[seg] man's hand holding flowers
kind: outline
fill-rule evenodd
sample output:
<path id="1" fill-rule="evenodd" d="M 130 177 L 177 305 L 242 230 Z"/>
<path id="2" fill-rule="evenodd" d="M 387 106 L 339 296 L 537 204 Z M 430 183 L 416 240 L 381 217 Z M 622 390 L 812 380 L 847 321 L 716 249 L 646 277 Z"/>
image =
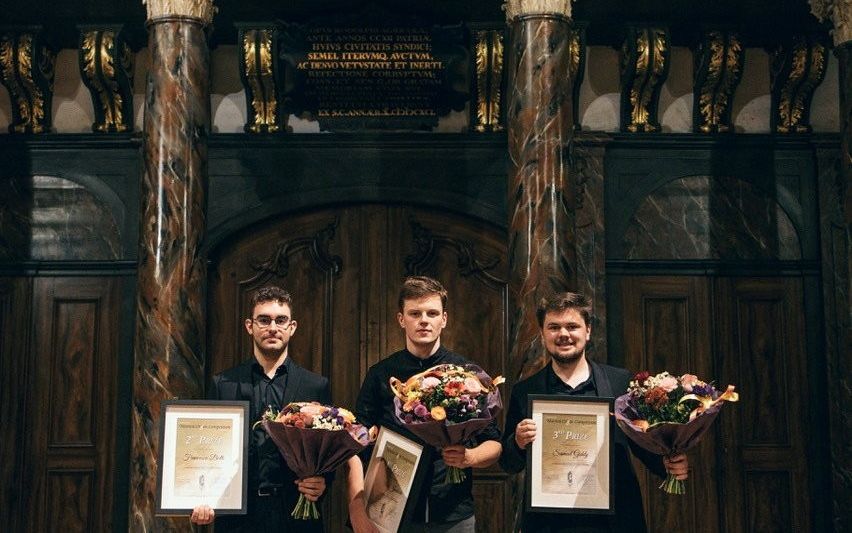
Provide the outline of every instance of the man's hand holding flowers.
<path id="1" fill-rule="evenodd" d="M 326 489 L 326 479 L 322 476 L 313 476 L 300 479 L 294 481 L 300 493 L 308 500 L 314 502 L 318 501 L 325 491 Z"/>
<path id="2" fill-rule="evenodd" d="M 679 453 L 671 456 L 664 457 L 663 461 L 666 471 L 670 476 L 674 476 L 678 480 L 684 480 L 688 478 L 688 468 L 689 468 L 687 455 L 683 453 Z"/>

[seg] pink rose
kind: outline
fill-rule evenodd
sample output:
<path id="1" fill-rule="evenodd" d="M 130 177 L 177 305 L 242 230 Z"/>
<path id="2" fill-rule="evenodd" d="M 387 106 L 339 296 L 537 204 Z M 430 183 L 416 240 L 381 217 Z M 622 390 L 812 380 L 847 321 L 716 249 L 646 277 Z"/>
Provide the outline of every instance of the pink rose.
<path id="1" fill-rule="evenodd" d="M 430 376 L 423 379 L 420 386 L 420 390 L 427 390 L 432 389 L 439 385 L 440 381 L 437 377 Z"/>
<path id="2" fill-rule="evenodd" d="M 676 377 L 670 376 L 666 376 L 659 381 L 659 386 L 668 393 L 674 390 L 678 387 L 678 381 Z"/>
<path id="3" fill-rule="evenodd" d="M 309 403 L 301 406 L 299 412 L 305 414 L 315 416 L 321 416 L 325 410 L 324 406 L 318 403 Z"/>
<path id="4" fill-rule="evenodd" d="M 477 394 L 481 392 L 481 386 L 478 380 L 471 377 L 467 377 L 464 382 L 465 390 L 472 394 Z"/>
<path id="5" fill-rule="evenodd" d="M 680 379 L 682 386 L 685 392 L 691 393 L 693 390 L 693 386 L 698 383 L 698 379 L 696 375 L 688 374 L 684 374 Z"/>

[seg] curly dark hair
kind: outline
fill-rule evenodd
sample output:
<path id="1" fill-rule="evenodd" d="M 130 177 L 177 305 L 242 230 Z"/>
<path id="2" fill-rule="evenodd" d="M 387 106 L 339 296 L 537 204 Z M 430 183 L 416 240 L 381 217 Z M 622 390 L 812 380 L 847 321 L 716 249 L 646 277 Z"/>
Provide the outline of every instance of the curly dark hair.
<path id="1" fill-rule="evenodd" d="M 254 309 L 258 304 L 275 301 L 282 305 L 287 304 L 290 309 L 291 314 L 294 314 L 293 309 L 292 298 L 289 292 L 277 286 L 266 286 L 255 291 L 252 295 L 250 301 L 250 307 L 252 314 Z"/>
<path id="2" fill-rule="evenodd" d="M 566 292 L 561 292 L 550 295 L 541 299 L 537 307 L 536 314 L 537 320 L 540 328 L 543 327 L 545 315 L 549 312 L 561 312 L 570 309 L 576 310 L 582 317 L 587 325 L 591 325 L 592 313 L 592 304 L 590 299 L 584 295 L 578 293 Z"/>

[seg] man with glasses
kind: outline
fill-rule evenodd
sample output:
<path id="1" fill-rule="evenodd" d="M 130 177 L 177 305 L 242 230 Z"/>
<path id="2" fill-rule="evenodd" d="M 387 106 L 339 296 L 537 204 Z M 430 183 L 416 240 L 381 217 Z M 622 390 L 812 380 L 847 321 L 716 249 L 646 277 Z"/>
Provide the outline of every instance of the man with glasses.
<path id="1" fill-rule="evenodd" d="M 315 401 L 330 405 L 330 392 L 328 380 L 301 367 L 288 357 L 288 344 L 297 327 L 292 312 L 292 300 L 290 294 L 279 287 L 270 286 L 259 289 L 251 298 L 252 312 L 250 318 L 246 318 L 244 326 L 253 343 L 253 358 L 214 377 L 208 392 L 208 398 L 218 400 L 246 400 L 250 402 L 250 413 L 252 425 L 269 407 L 277 411 L 293 401 Z M 322 532 L 321 520 L 295 520 L 290 515 L 301 492 L 309 501 L 317 501 L 326 489 L 325 477 L 317 476 L 300 479 L 288 468 L 275 444 L 259 425 L 250 434 L 248 461 L 248 502 L 246 515 L 226 515 L 216 519 L 216 532 L 246 532 L 257 533 L 277 531 Z M 214 522 L 215 513 L 208 505 L 194 507 L 191 517 L 193 523 L 202 525 Z"/>

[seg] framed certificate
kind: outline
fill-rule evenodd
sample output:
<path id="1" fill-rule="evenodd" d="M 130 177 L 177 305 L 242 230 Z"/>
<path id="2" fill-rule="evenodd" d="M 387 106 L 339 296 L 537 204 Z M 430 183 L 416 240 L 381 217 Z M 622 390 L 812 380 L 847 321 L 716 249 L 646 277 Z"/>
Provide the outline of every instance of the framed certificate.
<path id="1" fill-rule="evenodd" d="M 249 401 L 166 400 L 161 405 L 159 460 L 156 515 L 189 515 L 196 505 L 206 504 L 213 508 L 217 515 L 234 514 L 245 514 L 247 507 L 247 473 L 245 462 L 247 457 Z"/>
<path id="2" fill-rule="evenodd" d="M 425 451 L 424 446 L 385 427 L 381 427 L 379 431 L 365 475 L 364 497 L 368 516 L 378 530 L 384 533 L 396 533 L 410 519 L 416 503 L 420 487 L 424 484 L 424 478 L 429 453 Z"/>
<path id="3" fill-rule="evenodd" d="M 613 398 L 608 398 L 556 395 L 528 395 L 529 412 L 537 428 L 537 435 L 527 454 L 526 487 L 525 508 L 531 512 L 551 512 L 613 514 L 613 473 L 612 422 Z"/>

